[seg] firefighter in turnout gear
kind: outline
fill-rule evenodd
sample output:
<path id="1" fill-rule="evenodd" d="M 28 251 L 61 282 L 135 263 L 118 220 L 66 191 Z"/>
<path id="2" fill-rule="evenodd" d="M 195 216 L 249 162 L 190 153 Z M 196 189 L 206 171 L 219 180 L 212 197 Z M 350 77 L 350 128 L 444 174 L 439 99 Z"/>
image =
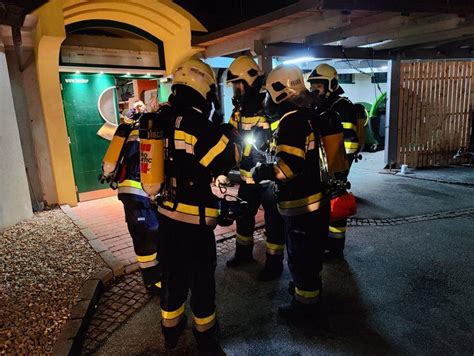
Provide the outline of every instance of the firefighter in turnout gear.
<path id="1" fill-rule="evenodd" d="M 128 230 L 132 238 L 134 249 L 145 286 L 150 293 L 154 294 L 158 293 L 161 287 L 161 270 L 158 258 L 158 221 L 156 209 L 143 189 L 140 180 L 140 162 L 138 121 L 142 114 L 138 113 L 130 118 L 130 122 L 119 125 L 107 152 L 104 158 L 102 181 L 108 181 L 114 189 L 118 187 L 118 199 L 123 203 Z M 115 151 L 116 160 L 111 159 Z M 115 161 L 115 165 L 110 164 Z"/>
<path id="2" fill-rule="evenodd" d="M 344 152 L 342 127 L 336 115 L 330 115 L 323 118 L 317 117 L 313 107 L 313 98 L 305 87 L 303 77 L 299 68 L 293 65 L 280 65 L 267 76 L 266 87 L 272 100 L 276 104 L 281 117 L 276 137 L 276 163 L 257 165 L 252 171 L 252 177 L 257 182 L 267 179 L 276 180 L 277 186 L 278 208 L 284 220 L 284 228 L 288 257 L 288 265 L 293 279 L 291 286 L 293 297 L 290 305 L 279 308 L 279 313 L 283 318 L 297 322 L 311 320 L 318 315 L 322 288 L 321 273 L 322 269 L 323 239 L 327 234 L 329 226 L 329 201 L 321 179 L 319 147 L 321 141 L 326 153 L 328 170 L 330 174 L 347 170 L 347 160 Z"/>
<path id="3" fill-rule="evenodd" d="M 225 130 L 208 120 L 212 107 L 212 103 L 217 101 L 215 76 L 211 68 L 201 60 L 189 59 L 175 68 L 171 95 L 169 99 L 169 107 L 160 118 L 165 123 L 165 176 L 158 209 L 160 224 L 159 228 L 162 271 L 162 290 L 161 297 L 162 331 L 164 335 L 166 349 L 175 348 L 179 337 L 186 325 L 185 304 L 189 290 L 191 291 L 191 306 L 194 323 L 193 331 L 200 351 L 214 352 L 220 348 L 217 335 L 218 329 L 215 306 L 215 287 L 216 247 L 214 230 L 219 217 L 219 199 L 212 193 L 211 186 L 212 179 L 234 167 L 240 160 L 240 147 L 230 133 L 222 134 Z"/>
<path id="4" fill-rule="evenodd" d="M 240 167 L 241 182 L 239 188 L 238 197 L 248 202 L 248 209 L 236 222 L 236 247 L 235 254 L 231 260 L 227 261 L 227 266 L 232 268 L 253 260 L 252 254 L 254 245 L 253 236 L 255 225 L 255 217 L 261 204 L 263 205 L 265 215 L 266 235 L 266 260 L 264 268 L 257 277 L 261 281 L 271 280 L 280 276 L 283 270 L 284 246 L 283 221 L 277 209 L 274 191 L 274 182 L 268 181 L 256 185 L 251 176 L 251 169 L 259 163 L 265 163 L 272 159 L 268 151 L 272 135 L 271 126 L 268 118 L 263 111 L 263 102 L 266 94 L 260 92 L 263 82 L 264 75 L 253 59 L 248 56 L 240 56 L 232 62 L 227 73 L 227 83 L 232 84 L 234 94 L 233 98 L 234 110 L 230 119 L 229 123 L 238 130 L 243 140 L 243 152 Z"/>
<path id="5" fill-rule="evenodd" d="M 323 112 L 329 110 L 333 110 L 339 114 L 341 119 L 344 132 L 344 144 L 349 164 L 349 168 L 354 160 L 360 153 L 364 139 L 364 129 L 365 119 L 362 115 L 358 115 L 358 111 L 354 104 L 347 98 L 341 95 L 345 92 L 339 85 L 339 81 L 336 69 L 329 65 L 325 64 L 320 64 L 309 74 L 308 81 L 311 85 L 311 91 L 319 96 L 321 100 L 321 104 L 318 108 L 318 112 Z M 325 246 L 327 256 L 342 257 L 345 244 L 345 237 L 347 226 L 347 219 L 332 222 L 329 231 Z M 342 175 L 346 181 L 349 173 L 349 169 Z"/>

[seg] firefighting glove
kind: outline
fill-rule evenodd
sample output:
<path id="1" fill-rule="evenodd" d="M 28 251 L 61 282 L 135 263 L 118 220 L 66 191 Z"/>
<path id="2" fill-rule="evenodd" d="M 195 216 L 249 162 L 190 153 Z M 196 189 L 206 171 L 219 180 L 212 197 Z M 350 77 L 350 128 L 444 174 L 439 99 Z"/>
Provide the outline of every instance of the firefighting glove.
<path id="1" fill-rule="evenodd" d="M 265 180 L 269 180 L 274 181 L 275 179 L 274 163 L 265 163 L 263 164 L 258 164 L 253 168 L 251 170 L 252 177 L 256 184 L 257 183 L 258 183 Z"/>

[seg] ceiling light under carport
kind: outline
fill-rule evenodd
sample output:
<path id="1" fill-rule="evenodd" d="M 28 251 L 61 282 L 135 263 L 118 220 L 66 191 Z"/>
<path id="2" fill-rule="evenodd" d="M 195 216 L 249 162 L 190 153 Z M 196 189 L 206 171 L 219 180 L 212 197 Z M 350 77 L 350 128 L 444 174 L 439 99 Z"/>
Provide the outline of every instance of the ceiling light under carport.
<path id="1" fill-rule="evenodd" d="M 283 61 L 282 63 L 285 64 L 296 64 L 300 63 L 309 62 L 320 60 L 320 58 L 306 56 L 304 57 L 299 57 Z"/>

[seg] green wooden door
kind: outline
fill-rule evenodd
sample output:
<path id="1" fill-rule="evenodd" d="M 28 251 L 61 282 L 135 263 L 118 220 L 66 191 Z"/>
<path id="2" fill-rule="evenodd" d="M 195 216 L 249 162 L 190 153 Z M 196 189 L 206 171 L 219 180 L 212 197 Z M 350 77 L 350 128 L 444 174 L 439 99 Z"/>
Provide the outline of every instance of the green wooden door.
<path id="1" fill-rule="evenodd" d="M 106 122 L 103 118 L 104 114 L 99 111 L 99 99 L 103 100 L 104 94 L 109 93 L 109 101 L 114 100 L 108 104 L 110 112 L 112 109 L 113 124 L 117 124 L 117 107 L 115 89 L 115 80 L 113 76 L 102 74 L 79 74 L 61 73 L 62 94 L 64 109 L 67 124 L 75 181 L 78 193 L 107 188 L 108 187 L 98 182 L 98 177 L 101 172 L 101 162 L 110 141 L 101 137 L 97 133 Z"/>

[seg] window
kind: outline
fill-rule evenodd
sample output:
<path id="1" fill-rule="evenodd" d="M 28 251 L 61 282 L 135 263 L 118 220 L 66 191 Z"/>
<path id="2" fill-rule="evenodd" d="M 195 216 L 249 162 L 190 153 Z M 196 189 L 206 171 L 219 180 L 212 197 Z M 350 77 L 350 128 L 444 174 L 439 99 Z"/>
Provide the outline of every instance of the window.
<path id="1" fill-rule="evenodd" d="M 372 77 L 371 78 L 371 82 L 374 83 L 387 83 L 387 73 L 374 73 Z"/>
<path id="2" fill-rule="evenodd" d="M 339 74 L 339 83 L 342 84 L 355 84 L 354 79 L 354 74 Z"/>

